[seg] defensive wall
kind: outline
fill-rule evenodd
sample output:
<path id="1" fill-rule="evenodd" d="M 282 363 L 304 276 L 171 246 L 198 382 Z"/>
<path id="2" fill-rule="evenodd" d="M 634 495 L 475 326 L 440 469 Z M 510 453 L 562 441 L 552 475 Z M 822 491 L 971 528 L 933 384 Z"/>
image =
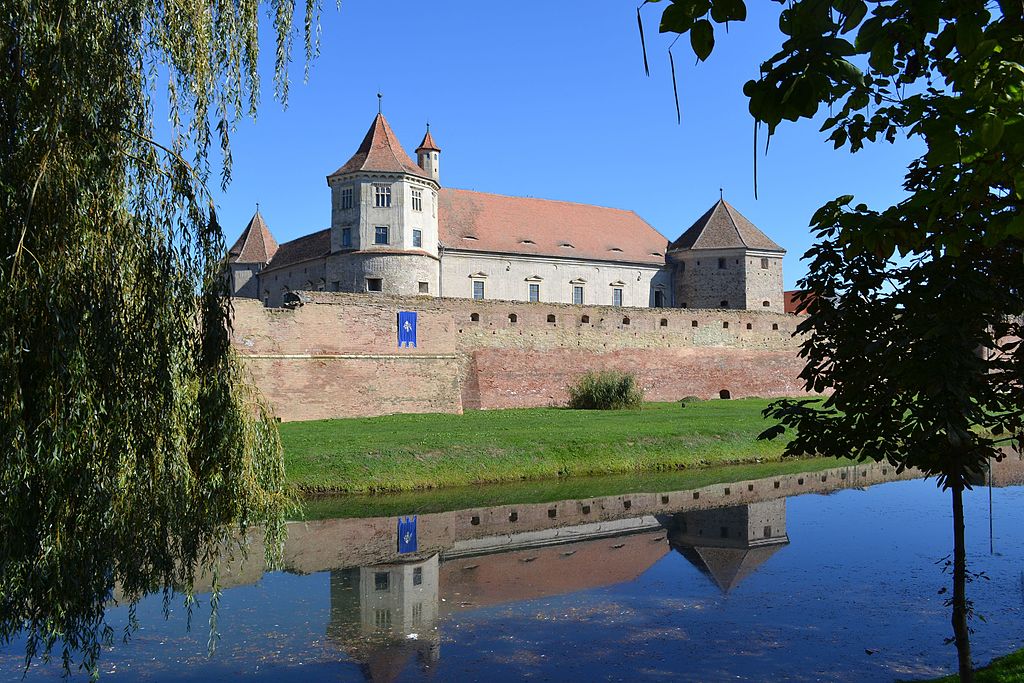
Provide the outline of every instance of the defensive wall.
<path id="1" fill-rule="evenodd" d="M 797 354 L 797 341 L 791 336 L 800 318 L 788 314 L 732 309 L 638 308 L 313 292 L 302 292 L 303 303 L 293 308 L 265 308 L 258 300 L 234 299 L 233 341 L 262 392 L 282 421 L 373 415 L 561 405 L 567 400 L 566 385 L 587 371 L 609 369 L 634 372 L 650 401 L 670 401 L 689 396 L 710 399 L 727 392 L 730 397 L 799 395 L 803 390 L 798 375 L 803 365 Z M 398 347 L 397 314 L 401 311 L 417 312 L 417 346 Z"/>

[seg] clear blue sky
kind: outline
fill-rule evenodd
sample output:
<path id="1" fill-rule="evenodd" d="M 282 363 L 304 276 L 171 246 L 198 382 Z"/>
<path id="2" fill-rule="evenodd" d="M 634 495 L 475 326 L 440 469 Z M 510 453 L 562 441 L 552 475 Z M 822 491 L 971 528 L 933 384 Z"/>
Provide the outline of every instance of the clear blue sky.
<path id="1" fill-rule="evenodd" d="M 759 198 L 754 200 L 752 174 L 752 123 L 741 88 L 780 44 L 777 3 L 751 1 L 749 20 L 717 35 L 717 48 L 707 63 L 697 65 L 685 38 L 674 47 L 683 119 L 676 123 L 667 51 L 670 39 L 656 32 L 663 4 L 643 8 L 652 76 L 645 77 L 633 4 L 614 2 L 409 3 L 392 0 L 345 0 L 340 10 L 328 0 L 322 16 L 322 49 L 307 84 L 302 82 L 301 54 L 296 54 L 289 105 L 285 111 L 272 99 L 270 31 L 263 34 L 264 96 L 257 120 L 243 120 L 233 138 L 234 178 L 226 193 L 216 194 L 229 245 L 245 226 L 257 202 L 278 242 L 330 226 L 329 191 L 324 178 L 351 157 L 376 114 L 378 89 L 384 93 L 383 110 L 407 152 L 412 154 L 429 120 L 441 155 L 441 183 L 449 187 L 588 203 L 634 210 L 668 238 L 673 240 L 715 201 L 722 186 L 727 200 L 786 249 L 785 286 L 791 288 L 806 269 L 800 258 L 811 243 L 807 222 L 817 206 L 844 193 L 879 208 L 899 200 L 905 164 L 917 153 L 912 143 L 882 144 L 854 155 L 832 149 L 815 122 L 786 123 L 772 141 L 768 155 L 759 159 Z"/>

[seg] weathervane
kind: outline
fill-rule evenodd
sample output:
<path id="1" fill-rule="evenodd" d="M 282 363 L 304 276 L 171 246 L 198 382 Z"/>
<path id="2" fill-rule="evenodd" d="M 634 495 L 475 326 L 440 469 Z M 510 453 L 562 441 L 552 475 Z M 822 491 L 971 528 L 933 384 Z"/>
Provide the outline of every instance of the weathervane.
<path id="1" fill-rule="evenodd" d="M 381 92 L 377 92 L 378 102 L 378 113 L 381 114 L 382 112 L 382 98 L 383 96 Z"/>

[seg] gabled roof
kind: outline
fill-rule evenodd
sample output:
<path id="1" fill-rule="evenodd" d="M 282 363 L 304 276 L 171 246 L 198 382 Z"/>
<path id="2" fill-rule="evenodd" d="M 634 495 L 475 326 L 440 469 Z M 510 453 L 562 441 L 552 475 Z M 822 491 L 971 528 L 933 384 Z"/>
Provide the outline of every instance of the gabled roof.
<path id="1" fill-rule="evenodd" d="M 430 132 L 428 123 L 427 130 L 423 139 L 416 151 L 418 154 L 421 150 L 428 151 L 435 151 L 440 152 L 441 150 L 436 144 Z"/>
<path id="2" fill-rule="evenodd" d="M 720 199 L 670 246 L 670 249 L 720 249 L 743 248 L 784 253 L 786 251 L 772 240 L 728 203 Z"/>
<path id="3" fill-rule="evenodd" d="M 440 240 L 445 248 L 470 251 L 563 257 L 664 265 L 667 239 L 634 212 L 590 205 L 531 198 L 505 196 L 465 190 L 442 188 L 439 197 L 439 224 Z"/>
<path id="4" fill-rule="evenodd" d="M 781 543 L 751 548 L 697 547 L 677 547 L 676 549 L 704 574 L 724 593 L 728 593 L 756 570 L 782 547 Z"/>
<path id="5" fill-rule="evenodd" d="M 372 172 L 406 173 L 432 180 L 430 175 L 413 162 L 402 147 L 397 137 L 382 114 L 378 113 L 357 151 L 347 162 L 328 177 L 361 171 Z"/>
<path id="6" fill-rule="evenodd" d="M 258 209 L 238 239 L 228 252 L 228 261 L 236 263 L 267 263 L 272 259 L 279 248 Z"/>
<path id="7" fill-rule="evenodd" d="M 279 246 L 274 257 L 263 272 L 287 266 L 299 262 L 314 258 L 327 256 L 331 249 L 331 232 L 329 228 L 284 243 Z"/>

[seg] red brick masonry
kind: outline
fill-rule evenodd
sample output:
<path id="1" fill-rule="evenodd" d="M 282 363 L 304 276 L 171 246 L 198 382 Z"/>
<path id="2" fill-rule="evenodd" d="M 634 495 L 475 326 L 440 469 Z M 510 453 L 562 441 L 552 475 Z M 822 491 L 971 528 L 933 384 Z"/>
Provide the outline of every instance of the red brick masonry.
<path id="1" fill-rule="evenodd" d="M 726 389 L 732 397 L 797 395 L 802 392 L 797 343 L 791 336 L 798 319 L 791 315 L 734 310 L 641 309 L 456 299 L 398 298 L 357 294 L 309 293 L 310 302 L 294 310 L 268 309 L 256 300 L 235 300 L 234 343 L 262 392 L 282 420 L 302 420 L 412 412 L 460 412 L 465 408 L 505 408 L 565 404 L 567 384 L 586 371 L 604 369 L 634 371 L 650 400 L 676 400 L 686 396 L 713 398 Z M 397 311 L 418 312 L 418 347 L 397 348 Z"/>

